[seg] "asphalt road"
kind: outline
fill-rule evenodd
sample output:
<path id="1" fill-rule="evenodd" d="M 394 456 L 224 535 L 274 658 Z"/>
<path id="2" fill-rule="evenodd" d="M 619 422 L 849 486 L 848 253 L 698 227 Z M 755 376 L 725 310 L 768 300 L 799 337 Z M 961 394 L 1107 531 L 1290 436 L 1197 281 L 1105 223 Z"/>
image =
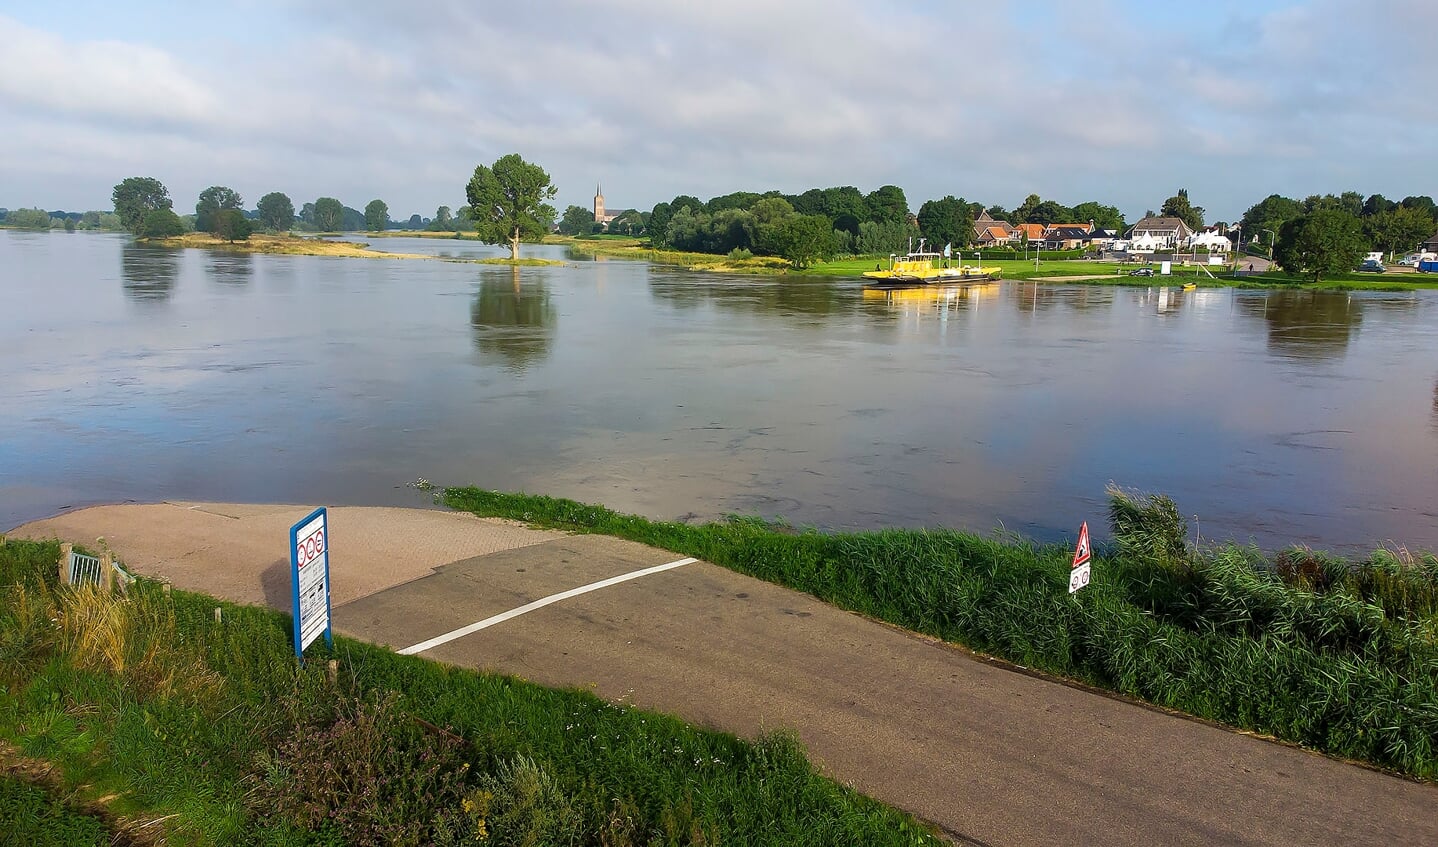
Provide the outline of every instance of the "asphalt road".
<path id="1" fill-rule="evenodd" d="M 775 728 L 795 731 L 826 774 L 932 822 L 956 842 L 997 845 L 1438 844 L 1438 789 L 981 661 L 964 651 L 835 609 L 806 596 L 699 561 L 560 600 L 432 648 L 421 655 L 450 663 L 511 673 L 548 685 L 589 687 L 602 697 L 679 715 L 692 722 L 749 736 Z M 504 545 L 442 564 L 447 552 L 413 540 L 414 562 L 333 610 L 339 632 L 401 649 L 574 588 L 681 558 L 672 553 L 606 537 L 519 534 Z M 152 555 L 167 531 L 224 550 L 251 534 L 245 520 L 212 521 L 201 511 L 174 509 L 159 526 L 135 525 L 142 514 L 128 506 L 91 509 L 21 529 L 20 535 L 65 533 L 84 543 L 96 527 L 129 524 L 121 556 L 138 570 L 163 572 L 175 545 Z M 247 582 L 261 586 L 277 546 L 244 569 L 232 561 L 210 590 L 229 597 Z M 184 571 L 187 587 L 199 588 L 216 569 L 195 566 Z M 331 512 L 335 561 L 341 558 L 340 508 Z M 365 516 L 367 531 L 383 536 L 387 528 L 378 513 Z M 206 509 L 231 514 L 244 507 L 211 506 Z"/>

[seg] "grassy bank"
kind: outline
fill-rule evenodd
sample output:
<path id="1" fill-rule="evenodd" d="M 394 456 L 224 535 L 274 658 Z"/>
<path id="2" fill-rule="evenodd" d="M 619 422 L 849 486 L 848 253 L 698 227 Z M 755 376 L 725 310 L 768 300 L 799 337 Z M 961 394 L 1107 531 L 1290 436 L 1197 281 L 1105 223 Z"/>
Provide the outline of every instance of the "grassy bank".
<path id="1" fill-rule="evenodd" d="M 452 487 L 444 496 L 450 507 L 575 531 L 615 535 L 696 557 L 805 592 L 839 606 L 1030 667 L 1237 727 L 1418 777 L 1438 779 L 1438 558 L 1379 551 L 1365 561 L 1346 562 L 1296 549 L 1269 560 L 1250 548 L 1226 547 L 1197 550 L 1186 545 L 1187 528 L 1170 501 L 1114 496 L 1112 517 L 1117 545 L 1095 562 L 1093 584 L 1076 595 L 1067 594 L 1070 549 L 947 531 L 891 531 L 832 534 L 796 532 L 750 520 L 694 525 L 653 521 L 571 501 Z"/>
<path id="2" fill-rule="evenodd" d="M 656 264 L 682 267 L 691 270 L 744 274 L 781 274 L 787 271 L 790 263 L 776 257 L 753 256 L 745 258 L 733 258 L 723 255 L 651 249 L 643 239 L 612 236 L 574 237 L 559 236 L 548 236 L 544 243 L 559 244 L 587 255 L 629 260 L 646 261 Z"/>
<path id="3" fill-rule="evenodd" d="M 0 547 L 0 735 L 28 756 L 52 763 L 60 791 L 103 802 L 120 821 L 180 844 L 487 844 L 676 845 L 680 844 L 919 845 L 940 843 L 914 821 L 816 774 L 795 741 L 778 735 L 753 742 L 688 726 L 675 719 L 607 703 L 585 692 L 548 689 L 513 678 L 453 668 L 341 638 L 332 655 L 312 646 L 310 662 L 298 668 L 290 648 L 290 618 L 265 608 L 240 607 L 141 581 L 124 597 L 55 585 L 56 543 L 11 542 Z M 31 809 L 43 800 L 31 794 L 18 802 Z M 338 662 L 332 677 L 324 660 Z"/>
<path id="4" fill-rule="evenodd" d="M 0 847 L 104 847 L 108 845 L 134 843 L 112 831 L 104 821 L 72 806 L 50 791 L 35 782 L 6 774 L 0 774 L 0 831 Z"/>

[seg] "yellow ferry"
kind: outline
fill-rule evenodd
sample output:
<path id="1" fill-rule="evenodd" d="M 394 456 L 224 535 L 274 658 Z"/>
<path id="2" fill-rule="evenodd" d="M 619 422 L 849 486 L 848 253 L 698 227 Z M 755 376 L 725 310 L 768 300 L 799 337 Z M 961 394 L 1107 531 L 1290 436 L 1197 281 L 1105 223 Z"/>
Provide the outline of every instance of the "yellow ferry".
<path id="1" fill-rule="evenodd" d="M 923 251 L 924 240 L 920 239 L 920 251 L 907 253 L 902 256 L 890 255 L 890 268 L 864 272 L 861 276 L 872 281 L 871 285 L 924 285 L 942 283 L 994 281 L 998 279 L 1002 271 L 1000 267 L 985 267 L 965 265 L 955 266 L 948 265 L 948 257 L 940 253 Z"/>

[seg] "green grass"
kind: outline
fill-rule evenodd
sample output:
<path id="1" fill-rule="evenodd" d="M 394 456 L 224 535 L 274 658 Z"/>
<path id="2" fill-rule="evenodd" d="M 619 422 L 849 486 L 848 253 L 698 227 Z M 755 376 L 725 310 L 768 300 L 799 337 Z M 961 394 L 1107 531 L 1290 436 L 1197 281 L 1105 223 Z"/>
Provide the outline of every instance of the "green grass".
<path id="1" fill-rule="evenodd" d="M 10 775 L 0 775 L 0 847 L 105 847 L 112 843 L 112 835 L 103 820 L 78 811 L 43 788 Z"/>
<path id="2" fill-rule="evenodd" d="M 91 800 L 107 794 L 110 812 L 157 820 L 176 844 L 479 843 L 484 832 L 493 844 L 666 845 L 670 844 L 925 845 L 941 843 L 916 821 L 817 774 L 794 739 L 777 734 L 754 742 L 689 726 L 674 718 L 608 703 L 584 691 L 549 689 L 514 678 L 445 666 L 339 637 L 332 655 L 317 645 L 302 669 L 290 649 L 290 618 L 266 608 L 236 606 L 141 580 L 125 598 L 55 585 L 56 544 L 13 541 L 0 548 L 0 734 L 27 756 L 54 764 L 62 788 Z M 325 659 L 339 662 L 334 681 L 326 673 Z"/>
<path id="3" fill-rule="evenodd" d="M 1135 530 L 1121 521 L 1121 498 L 1115 497 L 1115 530 L 1123 544 L 1095 560 L 1093 584 L 1076 595 L 1067 594 L 1070 549 L 947 531 L 894 530 L 860 533 L 796 532 L 749 518 L 699 525 L 653 521 L 567 500 L 451 487 L 444 499 L 453 508 L 573 531 L 609 534 L 696 557 L 813 595 L 829 603 L 1030 667 L 1237 727 L 1418 777 L 1438 777 L 1438 558 L 1379 552 L 1363 562 L 1342 562 L 1299 550 L 1270 561 L 1249 548 L 1225 547 L 1200 551 L 1182 547 L 1186 527 L 1153 530 L 1153 506 L 1140 506 Z"/>

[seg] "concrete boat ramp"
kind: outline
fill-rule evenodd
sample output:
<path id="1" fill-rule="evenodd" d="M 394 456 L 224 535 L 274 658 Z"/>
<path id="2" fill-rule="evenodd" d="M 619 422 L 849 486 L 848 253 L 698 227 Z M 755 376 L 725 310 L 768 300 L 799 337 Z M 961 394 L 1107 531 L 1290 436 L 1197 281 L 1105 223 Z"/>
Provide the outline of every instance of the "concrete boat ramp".
<path id="1" fill-rule="evenodd" d="M 334 506 L 329 511 L 334 623 L 340 633 L 449 663 L 513 674 L 548 685 L 589 688 L 605 698 L 674 714 L 694 723 L 747 736 L 780 728 L 795 731 L 827 775 L 936 824 L 956 843 L 993 845 L 1438 844 L 1438 789 L 983 661 L 959 649 L 833 608 L 805 595 L 663 550 L 603 536 L 569 535 L 450 511 Z M 94 547 L 100 538 L 131 570 L 234 601 L 290 608 L 288 528 L 314 507 L 173 502 L 88 508 L 23 525 L 11 537 L 58 538 Z"/>

